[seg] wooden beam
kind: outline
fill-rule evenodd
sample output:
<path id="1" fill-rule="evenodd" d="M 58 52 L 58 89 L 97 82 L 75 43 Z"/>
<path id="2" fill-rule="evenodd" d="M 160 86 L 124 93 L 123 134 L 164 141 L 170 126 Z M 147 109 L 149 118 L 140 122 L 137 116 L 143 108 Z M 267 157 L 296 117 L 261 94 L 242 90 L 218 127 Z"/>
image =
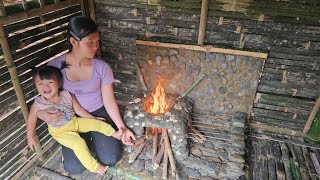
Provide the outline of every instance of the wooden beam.
<path id="1" fill-rule="evenodd" d="M 60 9 L 77 4 L 81 4 L 79 0 L 68 0 L 66 1 L 58 4 L 54 4 L 46 6 L 42 8 L 33 9 L 26 12 L 23 12 L 15 14 L 9 16 L 1 17 L 0 20 L 0 24 L 3 25 L 9 24 L 12 23 L 37 16 L 44 14 Z"/>
<path id="2" fill-rule="evenodd" d="M 319 97 L 312 110 L 307 121 L 303 131 L 303 134 L 306 135 L 310 128 L 314 119 L 315 119 L 315 117 L 320 107 L 320 97 Z"/>
<path id="3" fill-rule="evenodd" d="M 201 9 L 200 22 L 199 28 L 198 41 L 198 45 L 204 45 L 206 30 L 207 17 L 208 9 L 208 0 L 202 0 L 202 5 Z"/>
<path id="4" fill-rule="evenodd" d="M 216 48 L 209 46 L 202 46 L 192 45 L 178 44 L 166 43 L 156 42 L 150 41 L 136 40 L 136 44 L 144 45 L 149 46 L 165 47 L 169 48 L 173 48 L 184 49 L 200 51 L 209 52 L 221 53 L 237 55 L 244 56 L 256 57 L 266 59 L 268 55 L 267 53 L 255 52 L 246 51 L 229 49 L 217 48 Z"/>

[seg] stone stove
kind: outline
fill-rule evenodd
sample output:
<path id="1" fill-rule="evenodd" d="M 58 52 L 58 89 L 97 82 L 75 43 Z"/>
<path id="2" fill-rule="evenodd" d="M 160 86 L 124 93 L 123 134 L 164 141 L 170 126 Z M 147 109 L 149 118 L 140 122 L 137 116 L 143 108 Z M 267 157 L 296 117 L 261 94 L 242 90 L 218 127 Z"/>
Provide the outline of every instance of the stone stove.
<path id="1" fill-rule="evenodd" d="M 164 128 L 168 130 L 174 157 L 177 163 L 177 169 L 181 179 L 237 179 L 244 174 L 245 139 L 246 123 L 252 108 L 260 73 L 264 62 L 262 58 L 212 52 L 189 50 L 191 49 L 159 47 L 157 43 L 152 46 L 148 43 L 151 46 L 137 45 L 137 62 L 143 78 L 145 84 L 149 90 L 154 90 L 159 79 L 163 79 L 162 84 L 172 103 L 170 110 L 165 113 L 153 115 L 145 112 L 143 104 L 150 93 L 146 92 L 137 94 L 126 108 L 124 115 L 124 121 L 133 131 L 137 138 L 142 138 L 147 127 Z M 125 168 L 141 175 L 146 175 L 155 179 L 161 179 L 162 166 L 155 171 L 152 166 L 152 151 L 147 144 L 143 151 L 133 163 L 125 163 Z M 188 90 L 191 85 L 198 81 L 202 77 L 206 77 L 188 94 L 187 98 L 178 98 Z M 195 138 L 200 136 L 204 137 L 204 141 L 199 141 Z M 131 148 L 127 147 L 125 153 L 129 153 Z M 197 133 L 190 129 L 197 129 Z"/>
<path id="2" fill-rule="evenodd" d="M 139 97 L 138 95 L 131 104 L 127 106 L 126 110 L 124 114 L 124 120 L 128 127 L 132 129 L 137 139 L 141 138 L 144 134 L 146 127 L 159 128 L 163 128 L 168 130 L 171 142 L 172 151 L 177 159 L 182 159 L 186 158 L 189 154 L 189 150 L 187 140 L 187 124 L 191 119 L 192 104 L 191 100 L 179 98 L 178 96 L 171 96 L 167 97 L 171 105 L 168 111 L 162 114 L 158 114 L 154 115 L 146 112 L 144 108 L 144 103 L 149 96 L 145 93 L 141 93 Z"/>

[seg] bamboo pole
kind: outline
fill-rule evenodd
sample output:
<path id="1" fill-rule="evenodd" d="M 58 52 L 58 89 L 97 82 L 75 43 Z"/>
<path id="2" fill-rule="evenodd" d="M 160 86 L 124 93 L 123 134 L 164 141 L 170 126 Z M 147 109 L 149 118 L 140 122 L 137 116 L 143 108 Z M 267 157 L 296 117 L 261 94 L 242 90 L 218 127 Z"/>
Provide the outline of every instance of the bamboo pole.
<path id="1" fill-rule="evenodd" d="M 297 131 L 290 129 L 286 128 L 282 128 L 270 126 L 265 124 L 255 123 L 250 123 L 249 126 L 250 128 L 255 129 L 262 130 L 275 133 L 283 134 L 288 135 L 301 137 L 303 136 L 303 132 L 301 131 Z"/>
<path id="2" fill-rule="evenodd" d="M 312 124 L 313 120 L 314 120 L 317 113 L 320 107 L 320 97 L 319 97 L 312 110 L 307 121 L 303 131 L 303 135 L 305 136 L 309 130 Z"/>
<path id="3" fill-rule="evenodd" d="M 5 6 L 4 5 L 3 0 L 0 0 L 0 15 L 1 17 L 6 16 Z"/>
<path id="4" fill-rule="evenodd" d="M 208 9 L 208 0 L 202 0 L 201 14 L 200 17 L 199 33 L 198 38 L 198 45 L 204 45 L 206 30 L 207 17 Z"/>
<path id="5" fill-rule="evenodd" d="M 185 97 L 198 85 L 206 76 L 204 73 L 200 78 L 195 81 L 186 91 L 187 92 L 183 93 L 181 97 L 184 98 Z"/>
<path id="6" fill-rule="evenodd" d="M 45 4 L 44 0 L 39 0 L 40 7 L 42 8 L 46 5 Z"/>
<path id="7" fill-rule="evenodd" d="M 80 0 L 81 11 L 83 16 L 85 16 L 86 15 L 85 8 L 84 0 Z"/>
<path id="8" fill-rule="evenodd" d="M 89 7 L 89 11 L 90 17 L 92 20 L 96 22 L 96 18 L 94 4 L 94 0 L 88 0 Z M 101 58 L 101 49 L 99 44 L 99 48 L 97 50 L 97 56 Z"/>
<path id="9" fill-rule="evenodd" d="M 26 0 L 22 0 L 22 4 L 24 11 L 28 11 L 28 6 Z"/>
<path id="10" fill-rule="evenodd" d="M 9 72 L 14 89 L 24 118 L 24 119 L 26 123 L 28 118 L 29 112 L 28 107 L 24 96 L 16 67 L 14 63 L 10 49 L 6 35 L 4 29 L 3 25 L 0 25 L 0 40 L 1 46 L 4 56 L 5 61 Z M 38 139 L 36 137 L 36 153 L 38 154 L 42 154 L 41 146 Z"/>
<path id="11" fill-rule="evenodd" d="M 207 52 L 212 52 L 221 53 L 237 55 L 243 56 L 256 57 L 266 59 L 268 55 L 267 53 L 256 52 L 252 52 L 239 50 L 228 49 L 209 47 L 211 46 L 198 46 L 194 45 L 176 44 L 168 43 L 154 42 L 150 41 L 136 40 L 136 44 L 139 44 L 149 46 L 163 47 L 172 48 L 184 49 L 200 51 Z"/>

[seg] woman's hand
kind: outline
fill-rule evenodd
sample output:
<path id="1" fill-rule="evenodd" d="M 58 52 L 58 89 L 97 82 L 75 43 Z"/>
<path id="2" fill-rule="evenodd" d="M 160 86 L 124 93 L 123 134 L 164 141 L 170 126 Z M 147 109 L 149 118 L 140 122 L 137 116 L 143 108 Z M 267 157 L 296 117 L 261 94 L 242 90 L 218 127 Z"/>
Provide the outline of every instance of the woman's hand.
<path id="1" fill-rule="evenodd" d="M 123 127 L 122 130 L 122 135 L 121 140 L 123 144 L 128 145 L 133 145 L 133 144 L 132 140 L 136 140 L 136 139 L 133 134 L 131 130 L 126 127 Z"/>
<path id="2" fill-rule="evenodd" d="M 27 140 L 28 145 L 31 150 L 34 151 L 36 148 L 36 143 L 34 137 L 28 137 Z"/>
<path id="3" fill-rule="evenodd" d="M 48 123 L 54 123 L 58 122 L 64 117 L 64 113 L 58 110 L 38 110 L 36 113 L 37 117 Z"/>

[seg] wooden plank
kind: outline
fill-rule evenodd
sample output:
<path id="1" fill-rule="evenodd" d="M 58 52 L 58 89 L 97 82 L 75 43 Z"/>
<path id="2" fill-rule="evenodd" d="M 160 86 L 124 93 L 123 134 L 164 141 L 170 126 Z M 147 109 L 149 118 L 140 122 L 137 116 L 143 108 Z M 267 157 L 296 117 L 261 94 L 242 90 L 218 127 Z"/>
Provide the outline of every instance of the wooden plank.
<path id="1" fill-rule="evenodd" d="M 194 50 L 198 51 L 211 52 L 221 53 L 237 55 L 254 57 L 263 58 L 267 58 L 267 54 L 266 53 L 262 53 L 245 51 L 236 50 L 228 49 L 216 48 L 210 47 L 206 47 L 191 45 L 176 44 L 166 43 L 156 42 L 146 41 L 136 40 L 136 44 L 151 46 L 162 47 L 174 48 L 183 49 Z"/>
<path id="2" fill-rule="evenodd" d="M 50 12 L 59 9 L 64 8 L 68 6 L 72 6 L 76 4 L 80 4 L 79 0 L 67 0 L 67 1 L 56 4 L 46 6 L 42 8 L 36 9 L 31 10 L 27 12 L 19 13 L 13 15 L 9 17 L 1 17 L 0 20 L 0 24 L 8 24 L 19 21 L 36 16 Z"/>

